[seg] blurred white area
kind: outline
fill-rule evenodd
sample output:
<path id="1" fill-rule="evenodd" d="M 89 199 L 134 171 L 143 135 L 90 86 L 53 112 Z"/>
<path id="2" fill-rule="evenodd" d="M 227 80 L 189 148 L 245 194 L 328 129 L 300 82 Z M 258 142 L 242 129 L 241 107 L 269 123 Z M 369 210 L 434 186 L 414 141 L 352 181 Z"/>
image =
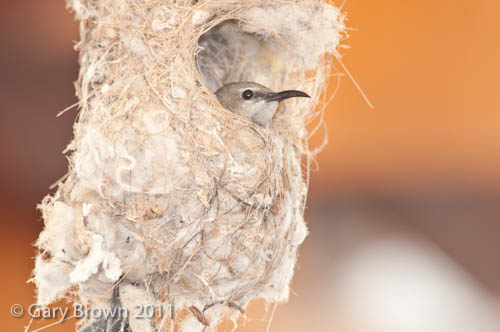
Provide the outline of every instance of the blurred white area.
<path id="1" fill-rule="evenodd" d="M 402 201 L 388 199 L 366 201 L 336 196 L 322 202 L 310 200 L 318 205 L 310 207 L 308 218 L 310 234 L 300 249 L 297 269 L 292 283 L 290 301 L 278 306 L 269 332 L 500 332 L 500 293 L 495 288 L 499 261 L 495 241 L 499 234 L 494 222 L 500 215 L 486 204 L 466 204 L 471 201 L 452 200 L 447 203 L 437 200 L 420 204 L 418 199 Z M 252 311 L 241 332 L 266 331 L 272 306 L 266 314 L 262 309 Z"/>
<path id="2" fill-rule="evenodd" d="M 393 332 L 496 332 L 500 331 L 500 323 L 493 299 L 486 290 L 433 244 L 425 239 L 410 233 L 397 233 L 371 241 L 343 260 L 341 266 L 336 266 L 333 273 L 331 298 L 333 302 L 333 310 L 348 331 Z"/>

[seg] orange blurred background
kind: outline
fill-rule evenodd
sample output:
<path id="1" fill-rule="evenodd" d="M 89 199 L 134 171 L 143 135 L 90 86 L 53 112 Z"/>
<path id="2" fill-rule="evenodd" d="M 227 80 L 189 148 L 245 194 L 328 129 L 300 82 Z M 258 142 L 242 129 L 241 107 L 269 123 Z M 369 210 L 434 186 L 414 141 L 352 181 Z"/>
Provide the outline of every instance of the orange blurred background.
<path id="1" fill-rule="evenodd" d="M 302 247 L 289 303 L 278 306 L 270 331 L 369 331 L 382 330 L 400 332 L 415 331 L 416 323 L 441 317 L 464 321 L 462 326 L 484 327 L 480 331 L 500 331 L 500 194 L 500 36 L 500 1 L 482 0 L 473 2 L 445 0 L 438 1 L 394 0 L 364 1 L 348 0 L 344 6 L 351 29 L 343 60 L 375 106 L 371 111 L 351 81 L 343 77 L 339 92 L 326 111 L 329 145 L 318 157 L 319 170 L 312 174 L 307 214 L 310 235 Z M 48 187 L 65 173 L 68 164 L 61 153 L 72 137 L 72 124 L 77 112 L 73 110 L 56 119 L 56 113 L 75 102 L 73 83 L 77 78 L 78 66 L 73 44 L 79 38 L 77 24 L 66 10 L 63 1 L 5 1 L 0 1 L 0 145 L 1 259 L 3 271 L 0 303 L 3 331 L 24 331 L 28 318 L 13 318 L 8 311 L 15 302 L 26 306 L 34 302 L 34 286 L 26 283 L 33 267 L 34 243 L 43 225 L 35 205 L 49 192 Z M 244 331 L 265 331 L 270 311 L 266 314 L 260 303 L 252 305 Z M 68 322 L 45 331 L 72 331 L 72 323 Z M 393 307 L 373 310 L 387 301 L 377 302 L 379 290 Z M 411 266 L 417 269 L 406 277 L 403 290 L 389 287 L 402 281 Z M 442 303 L 433 317 L 424 311 L 431 304 Z M 422 298 L 408 309 L 414 316 L 406 318 L 405 305 L 415 300 L 420 293 Z M 492 313 L 472 322 L 473 311 Z M 357 303 L 356 297 L 369 298 L 372 305 Z M 423 288 L 423 292 L 405 293 L 417 285 Z M 451 298 L 467 306 L 454 309 Z M 38 322 L 32 324 L 37 328 L 54 321 Z M 376 274 L 380 267 L 392 275 Z M 330 84 L 333 92 L 337 81 L 335 77 Z M 374 274 L 381 278 L 381 284 L 374 282 Z M 454 285 L 445 292 L 442 285 Z"/>

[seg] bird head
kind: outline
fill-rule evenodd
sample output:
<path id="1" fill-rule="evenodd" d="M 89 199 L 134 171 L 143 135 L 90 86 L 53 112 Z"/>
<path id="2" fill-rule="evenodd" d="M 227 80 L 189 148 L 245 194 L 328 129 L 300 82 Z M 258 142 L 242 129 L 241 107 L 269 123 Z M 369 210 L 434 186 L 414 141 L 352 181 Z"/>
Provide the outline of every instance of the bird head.
<path id="1" fill-rule="evenodd" d="M 272 119 L 277 109 L 280 102 L 286 99 L 294 97 L 305 97 L 310 98 L 309 94 L 296 90 L 289 90 L 278 92 L 274 92 L 270 89 L 257 83 L 251 82 L 237 82 L 224 85 L 215 92 L 216 97 L 224 108 L 234 113 L 248 117 L 256 123 L 263 126 L 268 126 Z"/>

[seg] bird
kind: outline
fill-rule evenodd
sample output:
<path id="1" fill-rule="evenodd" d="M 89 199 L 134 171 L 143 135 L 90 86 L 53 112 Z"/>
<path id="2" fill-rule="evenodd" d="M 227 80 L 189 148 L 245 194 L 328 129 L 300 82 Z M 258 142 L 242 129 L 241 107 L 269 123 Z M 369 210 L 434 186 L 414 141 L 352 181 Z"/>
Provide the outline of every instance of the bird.
<path id="1" fill-rule="evenodd" d="M 287 90 L 279 92 L 274 92 L 270 89 L 260 84 L 253 82 L 235 82 L 225 84 L 214 93 L 220 104 L 226 109 L 234 113 L 247 117 L 257 124 L 266 127 L 270 124 L 278 108 L 280 102 L 286 99 L 296 97 L 302 97 L 311 98 L 308 94 L 304 92 L 296 90 Z"/>

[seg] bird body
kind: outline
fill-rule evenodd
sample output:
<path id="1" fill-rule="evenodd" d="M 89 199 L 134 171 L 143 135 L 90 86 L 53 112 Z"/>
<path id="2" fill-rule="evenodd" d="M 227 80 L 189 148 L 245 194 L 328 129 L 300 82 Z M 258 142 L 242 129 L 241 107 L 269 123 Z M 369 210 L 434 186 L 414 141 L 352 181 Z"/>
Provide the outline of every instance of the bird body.
<path id="1" fill-rule="evenodd" d="M 235 82 L 224 85 L 215 92 L 217 98 L 223 107 L 234 113 L 247 117 L 256 123 L 263 126 L 268 126 L 273 118 L 281 101 L 293 97 L 310 97 L 306 93 L 296 90 L 287 90 L 277 93 L 264 86 L 254 82 Z"/>

